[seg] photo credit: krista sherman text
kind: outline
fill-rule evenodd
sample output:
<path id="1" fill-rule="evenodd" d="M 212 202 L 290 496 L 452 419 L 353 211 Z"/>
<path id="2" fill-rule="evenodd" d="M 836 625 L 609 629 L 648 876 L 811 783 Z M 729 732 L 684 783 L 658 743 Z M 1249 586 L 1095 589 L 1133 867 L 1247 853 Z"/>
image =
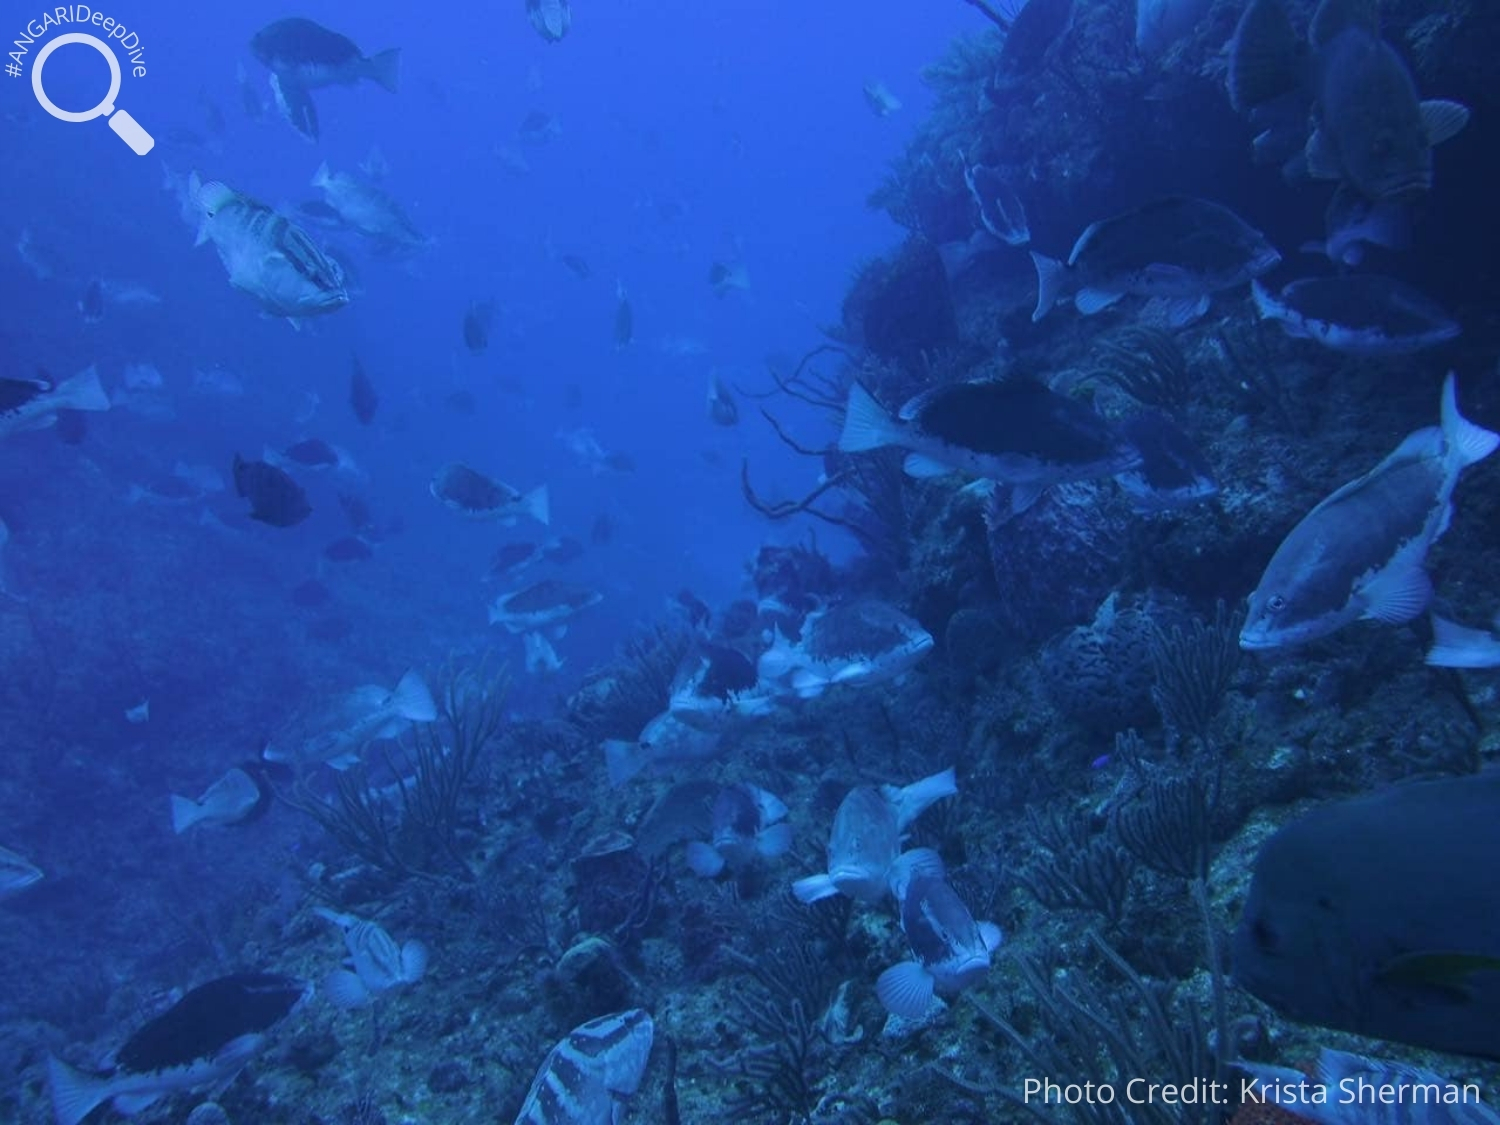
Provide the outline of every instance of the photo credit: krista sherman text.
<path id="1" fill-rule="evenodd" d="M 1220 1106 L 1228 1108 L 1249 1102 L 1266 1103 L 1295 1111 L 1298 1106 L 1461 1105 L 1485 1105 L 1478 1084 L 1472 1083 L 1405 1081 L 1375 1081 L 1364 1075 L 1346 1077 L 1335 1083 L 1325 1084 L 1308 1079 L 1300 1081 L 1269 1081 L 1258 1078 L 1239 1078 L 1232 1080 L 1197 1079 L 1187 1082 L 1166 1082 L 1139 1077 L 1097 1082 L 1059 1082 L 1049 1078 L 1025 1078 L 1019 1086 L 1023 1102 L 1030 1107 L 1097 1105 Z"/>

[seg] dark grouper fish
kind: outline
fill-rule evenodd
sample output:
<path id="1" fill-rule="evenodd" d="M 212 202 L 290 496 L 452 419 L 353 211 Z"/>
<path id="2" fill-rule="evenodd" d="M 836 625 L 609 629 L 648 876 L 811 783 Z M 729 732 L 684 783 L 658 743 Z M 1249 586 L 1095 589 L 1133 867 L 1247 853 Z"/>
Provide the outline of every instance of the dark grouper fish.
<path id="1" fill-rule="evenodd" d="M 894 419 L 859 385 L 851 387 L 839 449 L 849 453 L 895 445 L 911 451 L 904 468 L 911 476 L 930 477 L 957 471 L 1018 486 L 1029 494 L 1025 502 L 1015 501 L 1018 511 L 1052 484 L 1113 475 L 1131 467 L 1139 458 L 1092 409 L 1031 379 L 1016 378 L 962 383 L 936 388 L 909 401 Z"/>
<path id="2" fill-rule="evenodd" d="M 1500 850 L 1500 770 L 1476 775 L 1401 784 L 1362 797 L 1321 806 L 1277 831 L 1261 848 L 1231 957 L 1237 984 L 1295 1020 L 1437 1050 L 1500 1060 L 1500 883 L 1488 875 Z"/>
<path id="3" fill-rule="evenodd" d="M 1207 200 L 1180 196 L 1160 199 L 1118 216 L 1093 223 L 1078 238 L 1065 264 L 1032 251 L 1038 278 L 1038 298 L 1032 321 L 1039 321 L 1061 297 L 1072 293 L 1075 306 L 1084 315 L 1097 313 L 1127 294 L 1165 300 L 1169 323 L 1186 324 L 1207 310 L 1210 294 L 1243 284 L 1273 269 L 1281 260 L 1279 253 L 1262 234 L 1229 209 Z"/>
<path id="4" fill-rule="evenodd" d="M 1398 280 L 1373 274 L 1348 274 L 1339 276 L 1303 279 L 1287 285 L 1278 295 L 1256 281 L 1252 286 L 1255 304 L 1262 318 L 1278 320 L 1288 335 L 1313 340 L 1333 350 L 1356 355 L 1395 355 L 1412 353 L 1452 340 L 1460 334 L 1460 328 L 1434 300 Z"/>
<path id="5" fill-rule="evenodd" d="M 137 1031 L 116 1054 L 114 1071 L 104 1074 L 87 1073 L 50 1057 L 47 1064 L 56 1125 L 77 1125 L 98 1106 L 111 1098 L 117 1111 L 131 1116 L 174 1092 L 204 1090 L 231 1080 L 265 1044 L 267 1033 L 311 995 L 313 987 L 306 981 L 275 974 L 237 974 L 211 981 L 188 992 L 180 1001 Z"/>
<path id="6" fill-rule="evenodd" d="M 1288 647 L 1321 638 L 1360 618 L 1400 624 L 1421 614 L 1431 595 L 1431 584 L 1422 566 L 1429 548 L 1446 531 L 1452 516 L 1452 494 L 1462 469 L 1490 455 L 1500 443 L 1500 436 L 1465 420 L 1458 412 L 1454 375 L 1450 373 L 1443 384 L 1440 426 L 1416 430 L 1372 470 L 1324 499 L 1298 523 L 1277 549 L 1251 598 L 1239 645 L 1249 650 Z"/>
<path id="7" fill-rule="evenodd" d="M 247 461 L 235 454 L 232 473 L 237 494 L 251 502 L 250 518 L 277 527 L 290 527 L 302 522 L 312 512 L 304 490 L 286 472 L 263 461 Z"/>
<path id="8" fill-rule="evenodd" d="M 251 53 L 272 72 L 271 84 L 282 115 L 307 138 L 316 140 L 319 130 L 316 110 L 307 92 L 331 85 L 353 85 L 368 78 L 394 94 L 398 89 L 399 49 L 389 49 L 367 58 L 351 39 L 304 18 L 287 18 L 273 22 L 259 31 L 250 42 Z"/>

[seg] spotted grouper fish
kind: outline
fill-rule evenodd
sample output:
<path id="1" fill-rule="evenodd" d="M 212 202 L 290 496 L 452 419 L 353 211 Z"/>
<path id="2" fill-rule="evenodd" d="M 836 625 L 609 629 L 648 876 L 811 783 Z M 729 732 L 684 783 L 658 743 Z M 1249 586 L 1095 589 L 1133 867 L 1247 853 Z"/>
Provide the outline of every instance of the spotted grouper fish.
<path id="1" fill-rule="evenodd" d="M 1500 443 L 1500 436 L 1465 420 L 1458 412 L 1454 375 L 1450 373 L 1443 384 L 1440 426 L 1416 430 L 1372 470 L 1326 497 L 1297 524 L 1278 548 L 1251 597 L 1239 644 L 1246 650 L 1276 649 L 1311 642 L 1361 618 L 1399 624 L 1422 613 L 1431 596 L 1431 583 L 1423 567 L 1428 550 L 1447 528 L 1453 514 L 1452 495 L 1462 469 L 1490 455 Z"/>
<path id="2" fill-rule="evenodd" d="M 546 1057 L 515 1120 L 515 1125 L 614 1125 L 622 1120 L 625 1103 L 638 1089 L 651 1053 L 655 1025 L 649 1013 L 640 1008 L 595 1018 L 573 1029 Z"/>

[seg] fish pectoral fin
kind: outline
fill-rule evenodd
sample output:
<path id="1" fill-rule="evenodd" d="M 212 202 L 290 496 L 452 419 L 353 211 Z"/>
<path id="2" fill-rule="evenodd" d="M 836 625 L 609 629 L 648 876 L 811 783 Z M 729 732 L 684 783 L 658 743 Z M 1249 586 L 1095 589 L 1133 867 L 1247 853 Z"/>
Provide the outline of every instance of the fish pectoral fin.
<path id="1" fill-rule="evenodd" d="M 1185 327 L 1206 315 L 1210 306 L 1210 298 L 1206 293 L 1195 297 L 1158 297 L 1149 302 L 1144 319 L 1159 321 L 1167 327 L 1173 329 Z"/>
<path id="2" fill-rule="evenodd" d="M 1500 956 L 1452 951 L 1409 954 L 1397 957 L 1375 974 L 1375 979 L 1384 985 L 1421 991 L 1425 997 L 1449 1003 L 1468 1003 L 1474 999 L 1471 978 L 1480 973 L 1500 973 Z"/>
<path id="3" fill-rule="evenodd" d="M 1094 287 L 1083 287 L 1074 294 L 1075 307 L 1081 315 L 1093 315 L 1115 304 L 1125 294 Z"/>
<path id="4" fill-rule="evenodd" d="M 953 468 L 934 458 L 923 454 L 913 453 L 904 458 L 903 467 L 906 474 L 916 479 L 933 479 L 949 475 L 954 472 Z"/>
<path id="5" fill-rule="evenodd" d="M 159 1091 L 151 1093 L 121 1094 L 114 1097 L 111 1104 L 116 1111 L 125 1116 L 136 1116 L 157 1102 L 164 1096 L 164 1092 Z"/>
<path id="6" fill-rule="evenodd" d="M 800 903 L 809 904 L 833 896 L 840 892 L 829 875 L 825 873 L 796 880 L 792 887 L 793 893 Z"/>
<path id="7" fill-rule="evenodd" d="M 1377 620 L 1387 624 L 1399 624 L 1411 620 L 1421 614 L 1431 599 L 1432 589 L 1429 577 L 1419 565 L 1406 568 L 1393 568 L 1381 574 L 1365 588 L 1362 594 L 1367 604 L 1361 618 Z"/>
<path id="8" fill-rule="evenodd" d="M 1336 153 L 1332 150 L 1322 129 L 1315 129 L 1308 139 L 1303 154 L 1306 161 L 1306 174 L 1315 179 L 1328 180 L 1342 180 L 1343 174 Z"/>
<path id="9" fill-rule="evenodd" d="M 909 1019 L 921 1019 L 928 1013 L 935 999 L 934 980 L 930 972 L 918 962 L 907 960 L 884 971 L 876 981 L 877 997 L 890 1013 Z"/>
<path id="10" fill-rule="evenodd" d="M 1469 109 L 1461 103 L 1444 99 L 1423 100 L 1419 107 L 1424 128 L 1429 145 L 1434 146 L 1452 138 L 1467 125 L 1470 114 Z"/>

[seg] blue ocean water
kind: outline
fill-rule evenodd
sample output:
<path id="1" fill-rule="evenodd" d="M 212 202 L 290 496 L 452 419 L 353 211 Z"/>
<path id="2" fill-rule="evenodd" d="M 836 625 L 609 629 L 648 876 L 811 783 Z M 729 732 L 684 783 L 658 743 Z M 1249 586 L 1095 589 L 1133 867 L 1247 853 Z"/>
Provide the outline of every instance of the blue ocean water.
<path id="1" fill-rule="evenodd" d="M 249 55 L 248 39 L 280 9 L 220 11 L 157 4 L 126 23 L 144 43 L 147 77 L 126 79 L 119 103 L 163 139 L 149 156 L 135 159 L 101 123 L 63 125 L 41 112 L 24 80 L 11 82 L 6 148 L 19 173 L 5 184 L 12 239 L 25 230 L 58 262 L 54 278 L 36 278 L 14 253 L 5 259 L 13 366 L 71 372 L 95 361 L 109 383 L 127 363 L 152 363 L 164 376 L 177 416 L 169 424 L 101 427 L 96 442 L 142 460 L 105 469 L 118 488 L 179 458 L 224 467 L 230 454 L 315 436 L 347 447 L 367 474 L 381 518 L 399 517 L 407 528 L 374 568 L 399 569 L 412 617 L 431 596 L 482 635 L 484 607 L 473 587 L 497 541 L 492 529 L 460 527 L 424 495 L 427 476 L 446 460 L 467 460 L 520 489 L 550 484 L 556 533 L 585 539 L 600 514 L 620 526 L 614 543 L 579 560 L 577 575 L 609 593 L 608 611 L 579 624 L 576 665 L 608 653 L 625 629 L 660 616 L 666 596 L 685 586 L 714 601 L 736 591 L 765 526 L 737 499 L 739 458 L 756 453 L 764 490 L 802 491 L 808 474 L 760 425 L 722 432 L 704 420 L 709 374 L 761 389 L 768 355 L 799 353 L 836 314 L 852 266 L 890 241 L 893 225 L 861 202 L 922 112 L 917 70 L 952 33 L 976 22 L 962 7 L 913 25 L 901 12 L 686 5 L 609 11 L 558 46 L 543 42 L 520 13 L 365 9 L 354 27 L 338 6 L 297 13 L 339 28 L 367 51 L 401 47 L 401 93 L 338 86 L 318 96 L 323 139 L 313 146 L 275 116 L 247 121 L 235 79 L 239 63 L 267 101 L 266 71 Z M 364 293 L 342 314 L 299 336 L 226 287 L 212 249 L 195 250 L 162 173 L 198 171 L 275 206 L 318 197 L 309 183 L 320 162 L 353 173 L 375 146 L 391 165 L 387 189 L 434 245 L 409 264 L 362 264 Z M 107 79 L 98 56 L 75 44 L 47 61 L 47 84 L 59 106 L 82 108 Z M 91 276 L 134 282 L 161 293 L 158 307 L 114 310 L 97 327 L 81 328 L 74 306 Z M 261 535 L 293 570 L 343 524 L 327 495 L 305 528 Z M 582 429 L 634 460 L 636 472 L 600 478 L 571 456 L 556 435 Z M 378 424 L 363 433 L 344 404 L 352 351 L 360 355 L 384 399 Z M 233 406 L 184 394 L 194 371 L 219 365 L 237 374 L 247 391 Z M 460 323 L 469 304 L 490 299 L 498 308 L 491 349 L 477 358 L 464 349 Z M 883 121 L 864 111 L 861 85 L 881 74 L 899 88 L 911 111 Z M 714 260 L 743 262 L 751 291 L 717 298 L 706 280 Z M 555 115 L 562 134 L 541 147 L 524 146 L 515 131 L 532 109 Z M 636 340 L 617 351 L 612 334 L 617 279 L 633 303 Z M 460 415 L 443 404 L 455 390 L 474 395 L 475 412 Z M 594 274 L 581 282 L 556 257 L 579 254 Z M 507 173 L 499 149 L 523 154 L 531 172 Z M 308 392 L 323 400 L 310 422 L 293 420 Z M 246 599 L 280 598 L 274 583 Z M 197 134 L 173 146 L 173 130 Z M 222 113 L 222 135 L 205 118 Z"/>
<path id="2" fill-rule="evenodd" d="M 0 437 L 0 876 L 29 860 L 45 878 L 0 886 L 0 1121 L 48 1121 L 48 1055 L 92 1067 L 195 984 L 249 968 L 316 978 L 323 995 L 223 1099 L 236 1123 L 508 1120 L 553 1041 L 610 1010 L 651 1008 L 659 1046 L 631 1121 L 707 1118 L 834 1123 L 1022 1120 L 999 1088 L 1023 1082 L 988 1010 L 959 1007 L 923 1032 L 884 1023 L 895 989 L 875 983 L 918 944 L 907 899 L 811 912 L 787 888 L 831 864 L 830 825 L 855 786 L 921 786 L 924 823 L 887 793 L 891 845 L 935 848 L 953 879 L 910 879 L 988 959 L 994 920 L 1008 943 L 972 989 L 1085 1081 L 1105 1051 L 1045 999 L 1045 968 L 1068 961 L 1083 1005 L 1150 1024 L 1162 1000 L 1118 965 L 1180 987 L 1160 1028 L 1207 1024 L 1255 1061 L 1301 1062 L 1325 1044 L 1375 1052 L 1346 1022 L 1273 1009 L 1225 982 L 1225 933 L 1241 921 L 1258 846 L 1293 811 L 1407 777 L 1477 771 L 1494 693 L 1422 665 L 1430 625 L 1353 624 L 1327 647 L 1239 656 L 1240 608 L 1301 516 L 1438 417 L 1442 373 L 1457 368 L 1463 416 L 1497 429 L 1493 248 L 1485 239 L 1494 99 L 1482 83 L 1495 20 L 1437 4 L 1390 4 L 1421 93 L 1467 99 L 1474 119 L 1437 152 L 1433 189 L 1410 207 L 1417 244 L 1369 258 L 1454 313 L 1463 338 L 1421 355 L 1337 357 L 1255 318 L 1244 277 L 1216 293 L 1209 318 L 1165 330 L 1128 299 L 1096 318 L 1063 306 L 1032 322 L 1037 276 L 1018 242 L 956 267 L 947 254 L 979 228 L 962 173 L 988 163 L 1025 204 L 1032 251 L 1064 259 L 1088 225 L 1165 195 L 1200 195 L 1232 208 L 1282 252 L 1275 283 L 1347 272 L 1299 246 L 1322 236 L 1331 189 L 1251 160 L 1252 129 L 1224 100 L 1226 44 L 1244 4 L 1207 3 L 1172 52 L 1136 57 L 1128 4 L 1075 0 L 1069 27 L 1008 62 L 981 3 L 580 3 L 561 42 L 545 42 L 518 1 L 425 9 L 395 4 L 213 7 L 142 0 L 105 13 L 139 39 L 116 102 L 156 139 L 142 158 L 102 122 L 58 122 L 31 95 L 36 37 L 0 90 L 0 379 L 61 381 L 94 365 L 112 407 Z M 901 458 L 836 446 L 843 398 L 858 380 L 892 410 L 917 391 L 1004 372 L 1041 374 L 1114 425 L 1156 394 L 1216 476 L 1214 498 L 1182 509 L 1132 509 L 1106 471 L 1065 479 L 1033 507 L 902 475 Z M 364 851 L 305 811 L 359 809 L 341 777 L 391 788 L 395 767 L 444 761 L 463 734 L 375 739 L 345 708 L 350 691 L 420 670 L 440 696 L 456 668 L 504 667 L 503 732 L 448 811 L 442 840 L 403 838 L 400 860 Z M 181 194 L 194 173 L 294 216 L 349 265 L 349 306 L 294 327 L 235 289 Z M 778 686 L 695 763 L 610 784 L 599 746 L 665 755 L 646 726 L 702 652 L 707 680 L 725 652 Z M 400 48 L 399 91 L 364 82 L 313 90 L 322 135 L 309 141 L 279 115 L 250 37 L 291 14 L 349 35 L 365 55 Z M 245 823 L 173 834 L 169 804 L 272 749 L 294 755 L 345 728 L 368 770 L 272 769 L 273 811 Z M 1450 536 L 1434 548 L 1438 611 L 1476 625 L 1493 606 L 1493 465 L 1465 466 Z M 370 1022 L 327 1003 L 343 947 L 333 911 L 379 920 L 432 953 Z M 388 254 L 306 210 L 322 165 L 378 184 L 427 241 L 415 252 Z M 232 467 L 310 438 L 336 446 L 345 466 L 291 469 L 313 511 L 290 528 L 252 520 Z M 545 636 L 562 667 L 528 671 L 523 637 L 487 623 L 488 603 L 545 576 L 597 593 L 600 600 Z M 455 461 L 550 499 L 550 525 L 464 519 L 430 495 L 434 472 Z M 1200 875 L 1120 827 L 1146 800 L 1190 791 L 1214 777 Z M 697 878 L 715 808 L 755 813 L 754 858 L 715 882 Z M 100 57 L 75 44 L 48 59 L 45 91 L 66 111 L 93 105 L 107 76 Z M 821 509 L 868 520 L 863 540 L 833 520 L 764 518 L 745 498 L 795 502 L 833 477 Z M 497 548 L 576 542 L 578 557 L 486 579 Z M 776 390 L 801 357 L 827 343 L 814 400 Z M 846 606 L 839 661 L 810 658 L 824 609 Z M 1456 1051 L 1492 1058 L 1493 1025 L 1470 1015 Z M 348 402 L 356 367 L 380 398 L 368 425 Z M 731 389 L 739 421 L 716 425 L 706 401 L 714 384 Z M 487 343 L 465 342 L 465 315 L 489 307 Z M 0 12 L 1 44 L 43 12 Z M 749 284 L 715 292 L 715 265 L 743 268 Z M 1442 830 L 1423 821 L 1395 851 L 1433 844 Z M 150 1109 L 150 1122 L 187 1119 L 183 1098 Z M 358 530 L 369 558 L 328 555 Z M 702 600 L 713 626 L 691 637 L 691 603 Z M 644 713 L 615 683 L 661 695 Z M 901 105 L 871 112 L 877 83 Z"/>

